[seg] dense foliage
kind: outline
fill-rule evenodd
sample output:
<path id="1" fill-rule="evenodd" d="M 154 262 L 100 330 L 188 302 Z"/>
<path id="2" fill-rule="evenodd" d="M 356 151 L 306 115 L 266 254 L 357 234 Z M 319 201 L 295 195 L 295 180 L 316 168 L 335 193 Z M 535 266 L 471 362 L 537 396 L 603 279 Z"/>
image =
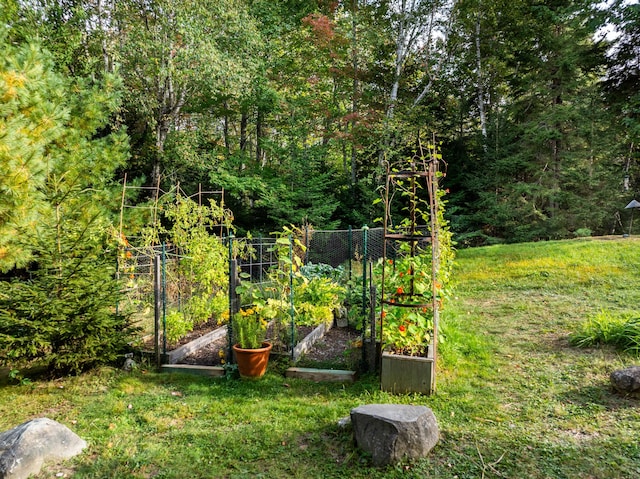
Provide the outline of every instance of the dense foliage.
<path id="1" fill-rule="evenodd" d="M 124 105 L 119 119 L 128 126 L 132 155 L 123 170 L 148 185 L 180 183 L 185 191 L 195 191 L 198 184 L 211 189 L 223 188 L 239 229 L 268 232 L 289 224 L 308 222 L 322 228 L 370 223 L 381 214 L 372 204 L 381 178 L 381 159 L 414 155 L 421 138 L 438 135 L 449 167 L 443 187 L 450 189 L 451 226 L 462 244 L 572 237 L 580 230 L 598 234 L 620 232 L 628 226 L 629 212 L 623 209 L 638 188 L 637 64 L 638 2 L 575 0 L 542 1 L 463 0 L 413 1 L 361 0 L 217 1 L 47 0 L 28 2 L 2 1 L 13 40 L 19 43 L 37 35 L 51 52 L 58 67 L 72 77 L 118 72 L 124 83 Z"/>
<path id="2" fill-rule="evenodd" d="M 580 0 L 439 0 L 433 1 L 329 0 L 202 0 L 141 2 L 133 0 L 0 0 L 0 42 L 4 52 L 0 68 L 0 268 L 11 278 L 29 278 L 32 285 L 49 277 L 66 262 L 99 257 L 112 264 L 105 252 L 107 228 L 119 205 L 112 185 L 126 174 L 132 184 L 165 188 L 179 183 L 184 191 L 224 190 L 224 205 L 233 212 L 239 235 L 249 230 L 265 234 L 287 225 L 309 223 L 324 229 L 372 224 L 383 215 L 374 201 L 379 195 L 385 161 L 411 157 L 435 134 L 447 163 L 442 188 L 448 190 L 448 220 L 460 246 L 627 232 L 631 213 L 623 208 L 640 188 L 638 69 L 639 6 L 637 2 Z"/>
<path id="3" fill-rule="evenodd" d="M 128 321 L 114 312 L 120 288 L 115 280 L 115 255 L 108 250 L 111 227 L 110 207 L 116 206 L 119 193 L 110 185 L 116 169 L 125 163 L 128 146 L 126 135 L 121 132 L 106 133 L 110 112 L 117 108 L 120 85 L 115 77 L 107 74 L 101 82 L 66 78 L 56 71 L 50 57 L 35 44 L 15 46 L 1 33 L 0 46 L 5 53 L 0 70 L 0 140 L 2 205 L 0 209 L 0 271 L 20 267 L 25 269 L 14 271 L 13 280 L 0 281 L 0 362 L 16 365 L 32 360 L 57 371 L 78 371 L 116 359 L 126 345 L 128 338 Z"/>

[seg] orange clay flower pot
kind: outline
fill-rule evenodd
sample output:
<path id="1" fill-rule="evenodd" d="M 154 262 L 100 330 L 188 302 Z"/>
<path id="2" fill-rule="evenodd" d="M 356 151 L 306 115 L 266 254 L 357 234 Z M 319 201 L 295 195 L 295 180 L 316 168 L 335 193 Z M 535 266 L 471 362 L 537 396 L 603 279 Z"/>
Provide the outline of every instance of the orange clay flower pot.
<path id="1" fill-rule="evenodd" d="M 272 344 L 268 342 L 263 342 L 261 348 L 255 349 L 246 349 L 240 348 L 237 344 L 233 346 L 239 373 L 241 377 L 250 378 L 261 378 L 265 373 L 267 368 L 270 352 L 272 348 Z"/>

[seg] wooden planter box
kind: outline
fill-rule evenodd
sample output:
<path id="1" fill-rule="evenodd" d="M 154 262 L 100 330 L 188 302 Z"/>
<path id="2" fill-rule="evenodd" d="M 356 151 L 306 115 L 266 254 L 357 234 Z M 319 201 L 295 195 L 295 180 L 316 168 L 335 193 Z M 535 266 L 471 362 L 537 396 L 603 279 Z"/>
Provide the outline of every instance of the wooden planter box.
<path id="1" fill-rule="evenodd" d="M 185 357 L 212 342 L 224 337 L 226 337 L 228 328 L 226 324 L 172 351 L 167 351 L 166 355 L 162 355 L 162 364 L 176 364 Z"/>
<path id="2" fill-rule="evenodd" d="M 310 350 L 316 342 L 320 340 L 331 328 L 331 324 L 322 323 L 316 327 L 316 328 L 300 341 L 296 345 L 293 350 L 293 362 L 297 362 L 303 354 Z"/>
<path id="3" fill-rule="evenodd" d="M 435 375 L 435 363 L 432 353 L 432 349 L 430 346 L 428 357 L 422 357 L 406 356 L 386 353 L 382 353 L 381 364 L 381 390 L 394 393 L 414 393 L 431 394 L 433 391 L 433 387 Z"/>

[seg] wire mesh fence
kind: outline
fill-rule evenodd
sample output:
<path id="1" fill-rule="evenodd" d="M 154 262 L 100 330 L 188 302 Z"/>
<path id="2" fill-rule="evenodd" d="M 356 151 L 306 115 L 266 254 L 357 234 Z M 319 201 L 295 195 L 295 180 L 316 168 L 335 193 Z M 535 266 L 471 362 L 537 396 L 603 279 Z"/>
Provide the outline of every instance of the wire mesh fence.
<path id="1" fill-rule="evenodd" d="M 219 302 L 214 309 L 217 313 L 211 324 L 228 324 L 230 339 L 233 334 L 228 320 L 240 307 L 250 305 L 252 298 L 243 296 L 235 307 L 232 303 L 234 284 L 230 273 L 224 283 L 215 287 L 216 291 L 202 292 L 189 274 L 188 264 L 193 258 L 186 257 L 169 245 L 138 247 L 127 245 L 119 255 L 118 273 L 124 284 L 124 295 L 117 308 L 126 314 L 130 314 L 133 321 L 141 330 L 140 341 L 143 349 L 158 349 L 164 355 L 173 347 L 181 330 L 181 323 L 188 314 L 195 294 L 201 295 L 206 303 Z M 306 247 L 297 249 L 292 239 L 291 248 L 292 254 L 298 254 L 305 265 L 304 269 L 318 271 L 318 265 L 322 265 L 324 271 L 331 270 L 332 280 L 340 283 L 345 291 L 342 308 L 346 310 L 350 326 L 360 331 L 368 329 L 371 268 L 365 266 L 383 256 L 383 233 L 382 228 L 343 230 L 303 230 L 298 241 Z M 227 269 L 251 284 L 265 285 L 274 280 L 273 272 L 279 268 L 277 239 L 272 237 L 246 238 L 226 237 L 221 239 L 228 248 L 229 254 Z M 291 304 L 283 319 L 288 324 L 294 325 L 296 311 L 295 296 L 292 291 L 289 297 Z M 292 333 L 287 339 L 291 348 L 295 339 Z M 160 261 L 159 269 L 154 270 L 154 261 Z M 238 271 L 229 268 L 232 263 Z"/>
<path id="2" fill-rule="evenodd" d="M 118 312 L 131 316 L 132 322 L 140 331 L 137 341 L 141 349 L 148 350 L 159 348 L 161 353 L 165 354 L 193 329 L 204 323 L 219 324 L 225 321 L 223 312 L 228 311 L 228 282 L 226 274 L 224 281 L 205 291 L 194 278 L 190 266 L 194 258 L 182 254 L 177 248 L 165 244 L 145 247 L 126 247 L 119 256 L 118 274 L 124 285 L 123 293 L 117 305 Z"/>
<path id="3" fill-rule="evenodd" d="M 383 248 L 383 228 L 370 228 L 339 230 L 314 230 L 307 227 L 304 231 L 304 243 L 306 247 L 305 263 L 317 263 L 328 264 L 334 267 L 343 266 L 347 263 L 360 262 L 382 258 Z"/>

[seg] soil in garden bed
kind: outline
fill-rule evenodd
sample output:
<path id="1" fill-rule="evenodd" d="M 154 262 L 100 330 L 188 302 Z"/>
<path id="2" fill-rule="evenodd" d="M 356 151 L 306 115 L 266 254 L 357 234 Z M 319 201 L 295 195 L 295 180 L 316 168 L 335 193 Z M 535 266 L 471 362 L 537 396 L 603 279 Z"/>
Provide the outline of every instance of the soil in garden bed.
<path id="1" fill-rule="evenodd" d="M 172 343 L 167 342 L 167 351 L 172 351 L 204 335 L 220 327 L 217 320 L 218 319 L 210 318 L 207 322 L 201 323 L 195 326 L 193 330 L 176 342 Z M 154 351 L 154 343 L 153 345 L 154 338 L 152 336 L 144 339 L 143 348 L 145 350 Z"/>
<path id="2" fill-rule="evenodd" d="M 354 342 L 359 338 L 359 333 L 349 328 L 332 328 L 318 341 L 314 345 L 301 359 L 298 364 L 307 367 L 325 367 L 325 365 L 331 365 L 338 368 L 342 363 L 346 368 Z M 228 339 L 224 337 L 207 345 L 182 359 L 179 363 L 184 364 L 211 366 L 222 366 L 228 346 Z M 297 332 L 301 340 L 314 329 L 307 327 L 300 327 Z"/>

